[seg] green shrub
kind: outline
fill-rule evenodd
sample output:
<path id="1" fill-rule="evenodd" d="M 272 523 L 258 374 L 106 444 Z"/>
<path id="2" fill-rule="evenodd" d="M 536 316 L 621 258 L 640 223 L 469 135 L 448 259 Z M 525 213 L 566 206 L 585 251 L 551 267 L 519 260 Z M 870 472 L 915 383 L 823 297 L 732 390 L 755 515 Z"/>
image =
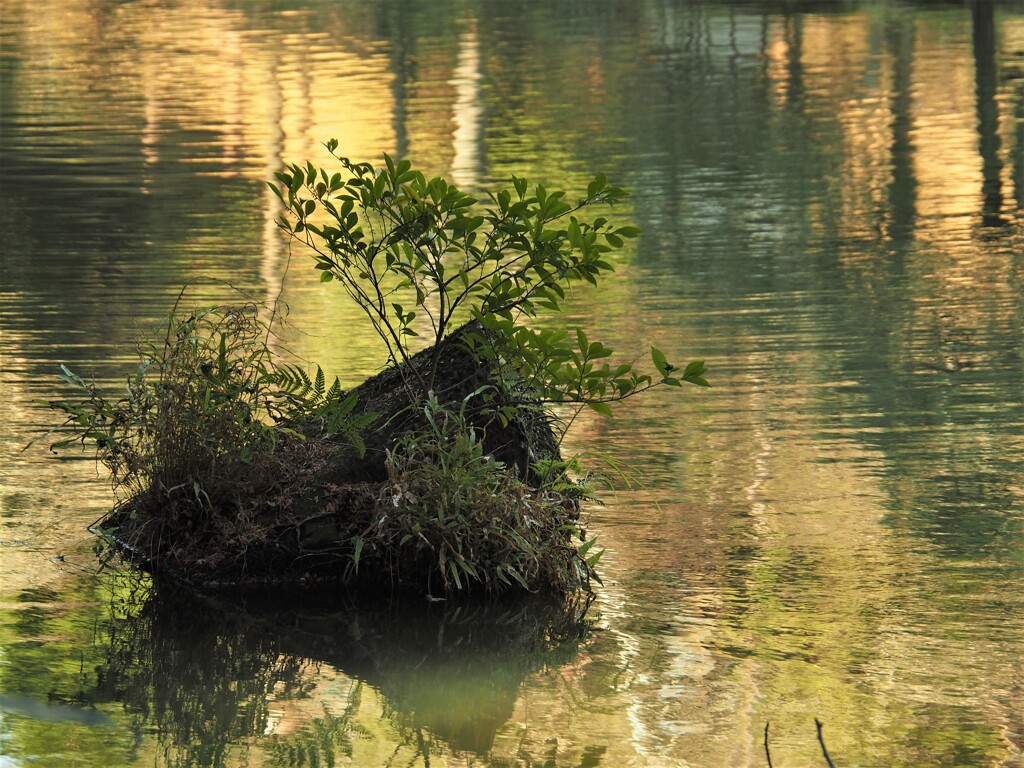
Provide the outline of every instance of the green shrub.
<path id="1" fill-rule="evenodd" d="M 565 593 L 590 584 L 600 552 L 590 553 L 594 540 L 585 541 L 585 532 L 579 522 L 576 504 L 586 489 L 573 483 L 571 492 L 556 491 L 556 481 L 539 488 L 527 486 L 513 471 L 486 454 L 475 429 L 466 422 L 466 402 L 457 410 L 444 406 L 431 394 L 423 408 L 428 427 L 422 432 L 405 435 L 390 451 L 387 462 L 389 479 L 381 491 L 377 516 L 370 527 L 354 540 L 353 567 L 388 572 L 395 581 L 414 580 L 431 591 L 501 591 L 511 587 Z"/>
<path id="2" fill-rule="evenodd" d="M 652 346 L 653 373 L 643 373 L 630 362 L 610 363 L 613 351 L 577 328 L 557 331 L 541 327 L 539 313 L 560 311 L 567 294 L 578 283 L 595 284 L 614 269 L 611 255 L 640 232 L 633 226 L 617 226 L 590 210 L 620 202 L 627 194 L 598 174 L 578 201 L 567 202 L 565 193 L 513 176 L 511 188 L 490 192 L 482 203 L 440 178 L 427 179 L 406 160 L 397 162 L 385 154 L 380 166 L 336 156 L 337 140 L 325 144 L 342 168 L 336 172 L 297 163 L 276 174 L 277 183 L 269 184 L 287 209 L 278 224 L 293 239 L 308 247 L 322 282 L 338 283 L 363 311 L 388 349 L 392 364 L 400 364 L 410 401 L 424 409 L 429 429 L 403 437 L 388 456 L 390 511 L 386 503 L 373 530 L 353 540 L 352 568 L 373 558 L 391 570 L 415 566 L 441 581 L 441 589 L 550 586 L 562 590 L 588 584 L 599 556 L 575 519 L 580 488 L 567 477 L 577 458 L 532 471 L 543 480 L 533 489 L 486 455 L 474 424 L 510 423 L 521 409 L 542 409 L 548 422 L 564 431 L 583 407 L 610 417 L 612 404 L 660 385 L 707 384 L 703 360 L 678 368 Z M 471 420 L 466 416 L 467 403 L 439 403 L 437 393 L 444 341 L 469 319 L 479 326 L 462 337 L 486 369 L 494 371 L 495 385 L 481 390 Z M 429 330 L 428 351 L 413 356 L 420 328 Z M 560 420 L 565 408 L 573 415 Z"/>
<path id="3" fill-rule="evenodd" d="M 474 341 L 480 355 L 496 362 L 525 387 L 524 401 L 587 407 L 610 416 L 610 405 L 658 385 L 680 386 L 684 382 L 706 386 L 704 362 L 695 360 L 682 369 L 670 364 L 659 350 L 651 348 L 654 374 L 640 373 L 632 363 L 609 364 L 613 350 L 588 338 L 581 328 L 557 332 L 534 327 L 540 311 L 558 312 L 569 290 L 581 283 L 595 284 L 615 268 L 609 257 L 640 231 L 632 226 L 615 226 L 604 216 L 589 217 L 592 207 L 613 205 L 627 196 L 622 189 L 609 185 L 603 173 L 590 182 L 585 196 L 570 204 L 564 193 L 512 176 L 512 188 L 489 193 L 484 205 L 439 177 L 428 180 L 406 160 L 396 162 L 385 154 L 382 167 L 334 156 L 346 174 L 296 164 L 276 174 L 278 184 L 269 184 L 287 208 L 278 225 L 292 238 L 308 247 L 323 282 L 337 282 L 364 312 L 389 351 L 392 363 L 408 363 L 407 387 L 414 398 L 424 402 L 436 386 L 443 339 L 472 317 L 484 328 Z M 412 346 L 419 334 L 415 327 L 428 328 L 434 353 L 413 361 Z M 332 140 L 325 145 L 333 154 L 339 142 Z"/>

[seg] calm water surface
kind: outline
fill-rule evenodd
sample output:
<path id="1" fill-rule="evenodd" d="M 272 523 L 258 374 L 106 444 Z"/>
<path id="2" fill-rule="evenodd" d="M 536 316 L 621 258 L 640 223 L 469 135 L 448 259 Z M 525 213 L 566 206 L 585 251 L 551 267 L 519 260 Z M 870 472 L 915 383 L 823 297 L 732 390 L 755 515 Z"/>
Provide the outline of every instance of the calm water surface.
<path id="1" fill-rule="evenodd" d="M 830 752 L 840 766 L 1024 766 L 1024 248 L 1024 8 L 1016 4 L 596 2 L 435 2 L 2 0 L 0 21 L 0 767 L 23 766 L 764 766 L 763 729 L 769 720 L 775 765 L 822 765 L 812 719 L 822 719 Z M 583 624 L 543 605 L 373 607 L 320 596 L 301 602 L 153 598 L 139 579 L 97 571 L 86 527 L 111 504 L 110 488 L 92 460 L 21 447 L 52 417 L 37 401 L 57 395 L 60 362 L 115 387 L 133 360 L 133 341 L 166 313 L 185 280 L 191 304 L 284 296 L 292 310 L 283 346 L 355 383 L 381 365 L 381 352 L 341 292 L 321 288 L 301 253 L 291 254 L 272 224 L 278 209 L 263 181 L 285 162 L 326 159 L 320 142 L 332 137 L 355 159 L 397 152 L 473 191 L 521 175 L 578 190 L 599 170 L 635 193 L 617 213 L 645 230 L 608 285 L 575 295 L 570 318 L 615 348 L 642 352 L 655 343 L 676 359 L 706 358 L 715 389 L 658 394 L 625 404 L 616 420 L 582 416 L 571 433 L 572 448 L 628 462 L 650 492 L 617 492 L 591 516 L 605 548 L 604 583 Z"/>

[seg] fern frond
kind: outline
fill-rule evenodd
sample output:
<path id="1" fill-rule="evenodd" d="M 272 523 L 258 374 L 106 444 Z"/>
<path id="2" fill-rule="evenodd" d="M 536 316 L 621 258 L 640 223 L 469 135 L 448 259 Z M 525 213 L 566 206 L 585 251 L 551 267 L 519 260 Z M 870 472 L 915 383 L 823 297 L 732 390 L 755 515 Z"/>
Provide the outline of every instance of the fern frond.
<path id="1" fill-rule="evenodd" d="M 333 401 L 340 398 L 342 391 L 338 377 L 335 377 L 333 382 L 326 394 L 324 399 L 327 401 Z"/>
<path id="2" fill-rule="evenodd" d="M 312 389 L 314 385 L 308 374 L 301 368 L 295 365 L 281 364 L 266 374 L 266 381 L 280 389 L 283 394 L 304 400 Z"/>
<path id="3" fill-rule="evenodd" d="M 313 385 L 311 401 L 315 403 L 323 402 L 326 389 L 325 376 L 321 367 L 317 364 L 316 368 L 315 381 Z"/>

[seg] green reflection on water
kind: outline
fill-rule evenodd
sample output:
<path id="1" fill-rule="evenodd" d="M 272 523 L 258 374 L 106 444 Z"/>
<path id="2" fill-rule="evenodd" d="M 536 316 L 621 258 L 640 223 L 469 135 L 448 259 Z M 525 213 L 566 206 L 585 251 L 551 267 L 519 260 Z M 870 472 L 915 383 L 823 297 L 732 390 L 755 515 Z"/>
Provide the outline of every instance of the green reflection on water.
<path id="1" fill-rule="evenodd" d="M 23 593 L 5 611 L 1 673 L 4 755 L 33 760 L 54 760 L 70 750 L 86 747 L 90 763 L 104 758 L 109 766 L 147 763 L 188 766 L 229 766 L 252 758 L 258 764 L 329 764 L 346 756 L 362 764 L 382 764 L 388 754 L 432 756 L 465 751 L 485 755 L 493 746 L 495 735 L 511 715 L 524 678 L 573 661 L 588 632 L 583 605 L 532 601 L 499 605 L 400 603 L 359 607 L 352 601 L 329 596 L 225 596 L 218 599 L 182 594 L 156 596 L 142 576 L 123 574 L 101 579 L 84 579 L 61 593 Z"/>

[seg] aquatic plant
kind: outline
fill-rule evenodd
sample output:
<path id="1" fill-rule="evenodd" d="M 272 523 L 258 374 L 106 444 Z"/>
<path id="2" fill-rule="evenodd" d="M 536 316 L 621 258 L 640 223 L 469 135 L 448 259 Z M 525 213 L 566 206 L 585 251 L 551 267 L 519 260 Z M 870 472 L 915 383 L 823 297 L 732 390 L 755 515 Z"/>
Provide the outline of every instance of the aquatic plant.
<path id="1" fill-rule="evenodd" d="M 610 364 L 611 350 L 578 329 L 555 331 L 539 326 L 540 311 L 557 312 L 573 285 L 596 282 L 614 268 L 606 258 L 639 230 L 583 215 L 592 206 L 614 204 L 626 195 L 598 175 L 578 202 L 517 177 L 482 204 L 441 179 L 428 180 L 409 164 L 385 157 L 382 167 L 336 158 L 349 176 L 297 164 L 277 175 L 276 191 L 287 209 L 280 226 L 308 247 L 323 282 L 338 282 L 365 313 L 388 349 L 390 366 L 348 394 L 322 374 L 274 359 L 267 342 L 274 331 L 254 304 L 198 310 L 180 318 L 176 306 L 161 335 L 142 344 L 138 368 L 119 397 L 109 397 L 65 367 L 64 380 L 80 389 L 80 399 L 54 401 L 72 435 L 53 444 L 93 443 L 110 473 L 120 503 L 98 526 L 111 541 L 155 570 L 195 584 L 265 581 L 340 582 L 441 592 L 527 590 L 567 594 L 590 585 L 601 553 L 587 537 L 578 506 L 590 493 L 576 458 L 563 461 L 558 445 L 566 427 L 583 407 L 610 416 L 610 405 L 656 386 L 707 385 L 702 360 L 678 369 L 652 347 L 653 373 L 640 372 L 632 363 Z M 420 330 L 429 337 L 426 349 L 413 349 Z"/>

